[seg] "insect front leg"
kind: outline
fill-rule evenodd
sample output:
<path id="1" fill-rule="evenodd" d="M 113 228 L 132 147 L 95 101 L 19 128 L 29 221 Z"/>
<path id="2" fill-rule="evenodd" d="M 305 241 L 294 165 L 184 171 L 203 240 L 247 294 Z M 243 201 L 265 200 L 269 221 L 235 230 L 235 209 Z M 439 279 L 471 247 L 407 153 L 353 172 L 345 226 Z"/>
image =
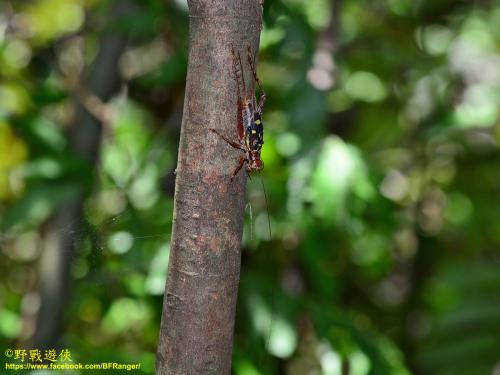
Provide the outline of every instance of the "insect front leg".
<path id="1" fill-rule="evenodd" d="M 238 164 L 234 170 L 231 177 L 231 180 L 233 180 L 235 176 L 236 176 L 243 166 L 246 160 L 247 161 L 248 161 L 245 156 L 246 155 L 242 155 L 241 157 L 240 155 L 240 159 L 238 163 Z"/>
<path id="2" fill-rule="evenodd" d="M 231 180 L 235 179 L 234 178 L 241 169 L 245 162 L 246 161 L 248 161 L 246 157 L 246 150 L 242 145 L 236 142 L 230 140 L 223 135 L 219 133 L 216 129 L 210 128 L 209 130 L 213 132 L 223 139 L 226 142 L 234 148 L 237 149 L 241 150 L 245 152 L 245 155 L 242 155 L 241 155 L 238 163 L 231 176 Z"/>

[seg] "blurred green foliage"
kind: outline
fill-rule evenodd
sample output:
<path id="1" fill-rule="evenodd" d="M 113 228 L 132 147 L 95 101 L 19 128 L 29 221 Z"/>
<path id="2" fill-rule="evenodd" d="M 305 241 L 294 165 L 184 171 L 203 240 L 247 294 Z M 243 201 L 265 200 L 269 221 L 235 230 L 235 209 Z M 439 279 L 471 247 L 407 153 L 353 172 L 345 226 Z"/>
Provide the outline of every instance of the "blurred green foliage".
<path id="1" fill-rule="evenodd" d="M 500 374 L 500 304 L 498 300 L 500 252 L 500 149 L 500 1 L 416 1 L 266 0 L 258 70 L 268 95 L 263 180 L 265 184 L 272 234 L 269 238 L 266 198 L 258 178 L 248 182 L 248 197 L 252 214 L 246 218 L 241 284 L 236 325 L 233 368 L 236 375 L 281 374 L 301 375 L 448 374 Z M 50 242 L 52 218 L 73 199 L 85 194 L 83 215 L 66 227 L 56 227 L 52 234 L 70 240 L 77 248 L 71 267 L 72 289 L 60 338 L 78 362 L 142 362 L 141 372 L 152 374 L 168 258 L 175 168 L 187 59 L 188 15 L 185 1 L 138 0 L 133 15 L 106 21 L 113 2 L 106 0 L 10 0 L 0 3 L 0 315 L 0 349 L 21 346 L 34 334 L 38 301 L 39 258 Z M 117 69 L 126 86 L 106 104 L 98 164 L 83 160 L 68 137 L 68 128 L 78 122 L 78 86 L 84 86 L 104 33 L 111 31 L 131 36 Z"/>

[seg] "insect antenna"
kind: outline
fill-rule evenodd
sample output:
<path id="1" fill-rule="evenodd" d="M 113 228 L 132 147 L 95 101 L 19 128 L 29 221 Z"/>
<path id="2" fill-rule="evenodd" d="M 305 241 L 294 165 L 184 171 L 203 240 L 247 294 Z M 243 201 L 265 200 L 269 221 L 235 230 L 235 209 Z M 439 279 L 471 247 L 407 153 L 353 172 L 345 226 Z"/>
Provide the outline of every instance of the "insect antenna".
<path id="1" fill-rule="evenodd" d="M 272 239 L 271 225 L 270 222 L 269 208 L 266 190 L 265 187 L 262 176 L 259 175 L 263 191 L 265 200 L 267 217 L 268 221 L 269 237 L 269 241 L 273 240 Z"/>
<path id="2" fill-rule="evenodd" d="M 247 207 L 249 209 L 250 223 L 250 241 L 254 240 L 253 239 L 253 220 L 252 207 L 250 202 L 248 202 L 245 208 L 246 211 Z"/>
<path id="3" fill-rule="evenodd" d="M 269 352 L 273 331 L 273 326 L 275 318 L 276 312 L 276 303 L 277 305 L 276 296 L 277 291 L 276 288 L 271 288 L 270 295 L 270 307 L 269 311 L 267 328 L 267 332 L 263 333 L 264 349 L 259 356 L 258 362 L 264 367 L 266 352 Z M 272 238 L 272 234 L 270 221 L 269 208 L 268 200 L 264 182 L 262 177 L 259 171 L 259 177 L 264 195 L 265 201 L 268 224 L 269 234 L 269 240 L 273 239 Z"/>
<path id="4" fill-rule="evenodd" d="M 273 327 L 274 317 L 275 319 L 276 301 L 276 292 L 277 292 L 276 288 L 273 288 L 271 294 L 271 309 L 269 319 L 269 323 L 267 336 L 265 344 L 265 348 L 269 350 L 270 346 L 271 339 Z"/>
<path id="5" fill-rule="evenodd" d="M 277 289 L 273 288 L 271 294 L 271 309 L 269 319 L 269 323 L 267 336 L 265 346 L 268 350 L 270 347 L 270 343 L 272 334 L 274 317 L 275 317 L 276 301 L 276 290 Z M 273 240 L 272 239 L 271 225 L 270 221 L 269 208 L 266 189 L 264 184 L 263 177 L 259 174 L 259 175 L 264 195 L 265 200 L 267 217 L 268 221 L 269 237 L 269 241 Z"/>

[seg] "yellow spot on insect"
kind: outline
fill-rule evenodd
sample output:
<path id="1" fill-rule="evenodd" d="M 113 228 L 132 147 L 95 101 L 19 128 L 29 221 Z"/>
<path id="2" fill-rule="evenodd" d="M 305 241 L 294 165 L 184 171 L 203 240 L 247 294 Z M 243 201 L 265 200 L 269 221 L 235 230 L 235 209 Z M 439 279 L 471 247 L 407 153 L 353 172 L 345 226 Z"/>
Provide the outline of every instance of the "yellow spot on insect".
<path id="1" fill-rule="evenodd" d="M 256 131 L 254 130 L 253 129 L 251 133 L 253 134 L 256 134 Z"/>
<path id="2" fill-rule="evenodd" d="M 255 123 L 256 125 L 260 125 L 261 124 L 261 120 L 256 120 Z"/>

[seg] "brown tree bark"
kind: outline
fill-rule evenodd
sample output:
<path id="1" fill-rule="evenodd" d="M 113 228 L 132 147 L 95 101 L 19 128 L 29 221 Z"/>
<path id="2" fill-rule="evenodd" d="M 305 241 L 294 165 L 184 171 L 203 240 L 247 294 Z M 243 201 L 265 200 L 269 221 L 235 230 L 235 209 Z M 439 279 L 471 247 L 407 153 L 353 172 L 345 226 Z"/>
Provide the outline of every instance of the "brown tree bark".
<path id="1" fill-rule="evenodd" d="M 246 61 L 246 51 L 249 45 L 253 51 L 258 50 L 262 13 L 260 0 L 188 0 L 190 16 L 190 40 L 188 69 L 182 127 L 178 159 L 171 249 L 157 357 L 157 374 L 180 375 L 207 374 L 230 375 L 234 321 L 240 270 L 241 241 L 243 226 L 246 175 L 243 171 L 231 182 L 230 176 L 242 153 L 232 148 L 208 129 L 213 127 L 234 140 L 237 136 L 237 87 L 232 74 L 231 46 L 241 54 L 244 65 L 245 83 L 252 83 L 250 70 Z"/>

